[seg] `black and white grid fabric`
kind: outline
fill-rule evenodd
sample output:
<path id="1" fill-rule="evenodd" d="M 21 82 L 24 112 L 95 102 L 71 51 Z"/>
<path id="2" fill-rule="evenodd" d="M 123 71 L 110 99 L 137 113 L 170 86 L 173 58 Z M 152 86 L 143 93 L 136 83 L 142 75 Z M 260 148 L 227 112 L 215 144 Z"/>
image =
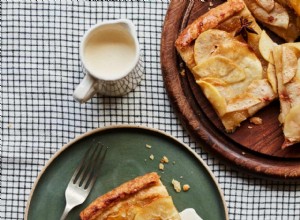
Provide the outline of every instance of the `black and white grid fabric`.
<path id="1" fill-rule="evenodd" d="M 171 106 L 164 87 L 160 66 L 160 40 L 164 18 L 169 4 L 168 1 L 62 1 L 10 1 L 2 1 L 1 20 L 1 104 L 2 125 L 1 150 L 1 199 L 0 212 L 1 219 L 23 219 L 26 203 L 32 186 L 40 170 L 51 156 L 65 144 L 79 135 L 98 127 L 114 124 L 137 124 L 157 128 L 170 134 L 187 144 L 201 156 L 216 176 L 225 196 L 229 212 L 229 218 L 236 220 L 276 219 L 300 220 L 300 186 L 294 183 L 272 182 L 254 178 L 232 170 L 220 161 L 205 152 L 195 144 L 182 127 Z M 79 42 L 85 31 L 92 25 L 100 21 L 118 18 L 129 18 L 136 26 L 139 40 L 143 54 L 145 76 L 140 85 L 132 92 L 121 98 L 102 97 L 96 96 L 86 104 L 80 104 L 73 99 L 72 94 L 76 86 L 83 77 L 79 59 Z"/>

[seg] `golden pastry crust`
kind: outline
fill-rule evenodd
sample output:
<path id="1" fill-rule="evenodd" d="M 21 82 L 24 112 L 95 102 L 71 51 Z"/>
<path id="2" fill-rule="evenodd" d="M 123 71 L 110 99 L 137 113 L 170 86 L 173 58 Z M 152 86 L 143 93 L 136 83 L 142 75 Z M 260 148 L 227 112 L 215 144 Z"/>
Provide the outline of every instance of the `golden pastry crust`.
<path id="1" fill-rule="evenodd" d="M 208 11 L 205 15 L 206 16 L 201 16 L 183 30 L 183 31 L 179 36 L 176 41 L 176 47 L 181 50 L 190 45 L 199 35 L 201 33 L 209 29 L 215 28 L 218 25 L 235 14 L 241 11 L 245 6 L 242 0 L 232 0 L 227 2 L 212 10 Z"/>
<path id="2" fill-rule="evenodd" d="M 133 219 L 138 211 L 142 208 L 153 202 L 160 198 L 168 198 L 169 196 L 167 191 L 165 187 L 163 186 L 157 173 L 154 172 L 143 175 L 145 176 L 140 176 L 121 185 L 109 192 L 101 196 L 94 201 L 85 209 L 80 213 L 81 220 L 91 220 L 114 219 L 120 219 L 117 217 L 121 217 L 125 219 Z"/>

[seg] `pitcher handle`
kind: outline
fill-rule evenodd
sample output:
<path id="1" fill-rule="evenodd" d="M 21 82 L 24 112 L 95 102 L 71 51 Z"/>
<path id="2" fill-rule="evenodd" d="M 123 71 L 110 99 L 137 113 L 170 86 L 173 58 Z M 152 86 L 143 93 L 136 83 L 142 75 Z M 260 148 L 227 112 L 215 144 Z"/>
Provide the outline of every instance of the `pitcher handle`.
<path id="1" fill-rule="evenodd" d="M 81 82 L 76 88 L 73 94 L 74 99 L 79 102 L 82 103 L 86 102 L 87 101 L 97 92 L 95 88 L 96 83 L 97 85 L 97 80 L 96 80 L 88 74 L 87 73 Z"/>

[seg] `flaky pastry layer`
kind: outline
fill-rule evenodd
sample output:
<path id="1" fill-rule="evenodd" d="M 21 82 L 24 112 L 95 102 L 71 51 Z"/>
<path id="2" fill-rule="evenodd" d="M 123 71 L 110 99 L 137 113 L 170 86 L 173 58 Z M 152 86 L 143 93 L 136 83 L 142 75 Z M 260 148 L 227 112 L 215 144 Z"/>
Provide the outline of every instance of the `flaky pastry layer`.
<path id="1" fill-rule="evenodd" d="M 99 197 L 80 213 L 81 220 L 123 219 L 135 219 L 136 214 L 142 210 L 146 206 L 150 204 L 160 198 L 168 198 L 169 196 L 165 186 L 161 183 L 160 178 L 157 173 L 153 172 L 138 177 L 127 182 L 121 185 L 107 193 Z M 178 214 L 176 209 L 174 206 L 175 214 Z M 176 217 L 171 219 L 177 219 Z M 171 205 L 173 206 L 173 202 Z"/>

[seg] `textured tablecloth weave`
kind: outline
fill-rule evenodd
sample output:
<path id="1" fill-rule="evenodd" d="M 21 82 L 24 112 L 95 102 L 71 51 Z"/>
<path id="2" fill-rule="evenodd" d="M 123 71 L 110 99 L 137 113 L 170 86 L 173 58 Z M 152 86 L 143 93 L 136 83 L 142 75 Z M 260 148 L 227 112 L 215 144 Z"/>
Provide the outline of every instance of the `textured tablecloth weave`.
<path id="1" fill-rule="evenodd" d="M 164 87 L 160 65 L 160 40 L 164 18 L 169 4 L 169 1 L 103 1 L 99 2 L 71 1 L 53 1 L 2 1 L 1 20 L 1 99 L 2 130 L 1 145 L 1 219 L 23 219 L 25 207 L 32 185 L 43 166 L 51 156 L 65 144 L 77 136 L 93 129 L 107 125 L 124 123 L 143 125 L 156 128 L 166 132 L 186 143 L 200 155 L 208 165 L 216 176 L 223 191 L 227 202 L 230 218 L 235 220 L 244 219 L 275 219 L 300 220 L 300 185 L 293 183 L 282 183 L 272 182 L 247 176 L 232 169 L 205 152 L 195 144 L 182 127 L 171 106 Z M 145 77 L 139 86 L 131 93 L 121 98 L 95 97 L 86 104 L 80 104 L 74 101 L 72 94 L 76 86 L 83 77 L 80 65 L 78 50 L 81 37 L 89 27 L 99 21 L 119 18 L 127 18 L 132 20 L 136 26 L 145 64 Z"/>

